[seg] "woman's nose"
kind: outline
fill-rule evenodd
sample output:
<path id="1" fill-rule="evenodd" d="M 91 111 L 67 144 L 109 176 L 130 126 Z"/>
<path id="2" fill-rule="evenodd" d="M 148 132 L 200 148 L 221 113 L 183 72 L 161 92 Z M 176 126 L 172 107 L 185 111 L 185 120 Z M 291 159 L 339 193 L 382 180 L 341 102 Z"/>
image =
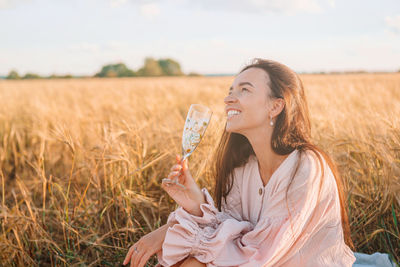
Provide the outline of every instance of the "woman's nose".
<path id="1" fill-rule="evenodd" d="M 230 103 L 235 102 L 237 101 L 236 97 L 233 96 L 233 95 L 229 95 L 224 98 L 224 103 L 226 104 Z"/>

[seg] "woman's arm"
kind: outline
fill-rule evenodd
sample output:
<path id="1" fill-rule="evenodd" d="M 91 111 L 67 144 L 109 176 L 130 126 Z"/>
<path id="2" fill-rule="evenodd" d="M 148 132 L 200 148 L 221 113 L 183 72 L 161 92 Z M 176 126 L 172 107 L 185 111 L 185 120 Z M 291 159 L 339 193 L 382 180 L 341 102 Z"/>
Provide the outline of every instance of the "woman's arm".
<path id="1" fill-rule="evenodd" d="M 159 231 L 160 237 L 162 240 L 163 243 L 165 239 L 165 238 L 168 228 L 173 226 L 174 225 L 178 223 L 177 221 L 168 221 L 167 223 L 157 229 L 156 231 Z M 162 243 L 161 244 L 162 246 Z M 161 247 L 160 248 L 161 250 Z"/>
<path id="2" fill-rule="evenodd" d="M 237 180 L 235 179 L 231 190 L 227 197 L 227 202 L 222 201 L 221 206 L 222 212 L 218 213 L 218 216 L 214 216 L 214 214 L 209 214 L 213 212 L 207 209 L 207 204 L 200 204 L 199 209 L 201 210 L 201 217 L 191 213 L 186 213 L 189 217 L 193 216 L 197 218 L 196 221 L 202 228 L 207 226 L 211 226 L 215 227 L 217 223 L 223 221 L 227 219 L 235 219 L 239 221 L 243 221 L 242 215 L 242 211 L 240 194 L 240 190 L 237 183 Z M 190 258 L 190 255 L 185 255 L 184 249 L 180 250 L 184 254 L 179 256 L 172 262 L 168 262 L 164 261 L 163 256 L 164 254 L 169 255 L 169 251 L 171 238 L 168 237 L 168 231 L 175 227 L 179 225 L 179 220 L 182 219 L 182 215 L 175 216 L 182 212 L 183 207 L 178 207 L 175 211 L 171 213 L 167 221 L 168 222 L 175 222 L 175 224 L 171 224 L 167 229 L 167 233 L 164 240 L 162 250 L 156 254 L 161 265 L 157 267 L 170 265 L 176 267 L 172 264 L 181 263 L 186 259 Z M 206 201 L 206 196 L 205 192 L 208 191 L 204 188 L 202 192 L 204 198 Z M 203 211 L 200 206 L 208 210 L 203 215 Z M 178 240 L 176 246 L 181 246 Z M 195 258 L 191 259 L 194 260 Z"/>

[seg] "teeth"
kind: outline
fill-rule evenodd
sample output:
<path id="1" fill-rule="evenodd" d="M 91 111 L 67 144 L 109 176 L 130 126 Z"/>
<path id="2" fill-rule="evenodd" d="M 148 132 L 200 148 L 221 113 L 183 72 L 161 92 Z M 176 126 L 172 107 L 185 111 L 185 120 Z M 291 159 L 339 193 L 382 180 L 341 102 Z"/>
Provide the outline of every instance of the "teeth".
<path id="1" fill-rule="evenodd" d="M 229 110 L 227 114 L 229 116 L 240 114 L 242 112 L 235 110 Z"/>

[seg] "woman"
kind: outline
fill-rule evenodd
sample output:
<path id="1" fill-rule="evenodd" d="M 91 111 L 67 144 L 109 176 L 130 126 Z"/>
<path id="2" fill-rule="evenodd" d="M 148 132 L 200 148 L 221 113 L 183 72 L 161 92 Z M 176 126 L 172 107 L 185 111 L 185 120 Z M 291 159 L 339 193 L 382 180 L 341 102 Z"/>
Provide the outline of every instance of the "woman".
<path id="1" fill-rule="evenodd" d="M 157 236 L 151 233 L 132 246 L 123 264 L 131 262 L 131 266 L 143 266 L 150 256 L 157 253 L 160 265 L 165 266 L 317 266 L 352 266 L 355 261 L 347 213 L 343 184 L 334 163 L 327 154 L 311 143 L 310 123 L 307 103 L 302 83 L 297 74 L 286 66 L 271 60 L 255 59 L 253 63 L 243 68 L 236 77 L 225 99 L 227 120 L 225 129 L 216 152 L 215 169 L 216 185 L 215 189 L 216 205 L 206 188 L 200 189 L 191 176 L 186 159 L 182 164 L 179 157 L 168 178 L 178 177 L 179 182 L 186 186 L 185 190 L 176 185 L 163 183 L 162 187 L 180 206 L 170 214 L 166 225 L 157 230 Z"/>

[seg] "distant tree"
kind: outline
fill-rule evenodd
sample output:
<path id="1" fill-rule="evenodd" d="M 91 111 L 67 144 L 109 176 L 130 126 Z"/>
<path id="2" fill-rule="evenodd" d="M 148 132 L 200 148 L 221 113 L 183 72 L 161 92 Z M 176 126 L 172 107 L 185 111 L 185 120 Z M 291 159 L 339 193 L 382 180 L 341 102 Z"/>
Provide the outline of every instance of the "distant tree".
<path id="1" fill-rule="evenodd" d="M 180 64 L 176 61 L 172 59 L 166 58 L 168 59 L 160 59 L 159 58 L 158 63 L 161 68 L 164 75 L 171 76 L 184 75 L 182 71 L 181 70 Z"/>
<path id="2" fill-rule="evenodd" d="M 46 78 L 51 79 L 69 79 L 74 77 L 70 74 L 62 75 L 53 74 L 51 75 Z"/>
<path id="3" fill-rule="evenodd" d="M 124 63 L 111 64 L 103 66 L 100 72 L 97 73 L 93 76 L 98 77 L 121 77 L 144 76 L 161 76 L 165 75 L 170 76 L 184 75 L 178 62 L 174 60 L 169 58 L 161 59 L 157 60 L 151 57 L 146 57 L 144 61 L 144 65 L 136 72 L 129 69 Z"/>
<path id="4" fill-rule="evenodd" d="M 191 72 L 187 75 L 190 76 L 204 76 L 200 74 L 195 72 Z"/>
<path id="5" fill-rule="evenodd" d="M 132 70 L 128 68 L 125 64 L 121 63 L 116 63 L 118 64 L 111 64 L 103 66 L 100 72 L 95 74 L 95 77 L 131 77 L 136 76 L 136 73 Z"/>
<path id="6" fill-rule="evenodd" d="M 37 79 L 42 78 L 37 74 L 31 73 L 27 73 L 21 78 L 24 79 Z"/>
<path id="7" fill-rule="evenodd" d="M 17 72 L 16 70 L 11 70 L 6 78 L 7 79 L 15 79 L 13 80 L 19 79 L 21 78 Z"/>
<path id="8" fill-rule="evenodd" d="M 137 71 L 139 72 L 137 72 L 139 76 L 160 76 L 164 74 L 162 69 L 159 64 L 159 62 L 154 59 L 150 57 L 146 57 L 145 59 L 144 66 Z"/>
<path id="9" fill-rule="evenodd" d="M 107 77 L 111 78 L 116 77 L 122 77 L 122 75 L 120 76 L 118 75 L 117 71 L 113 69 L 110 69 L 105 72 L 105 76 L 103 77 Z"/>

